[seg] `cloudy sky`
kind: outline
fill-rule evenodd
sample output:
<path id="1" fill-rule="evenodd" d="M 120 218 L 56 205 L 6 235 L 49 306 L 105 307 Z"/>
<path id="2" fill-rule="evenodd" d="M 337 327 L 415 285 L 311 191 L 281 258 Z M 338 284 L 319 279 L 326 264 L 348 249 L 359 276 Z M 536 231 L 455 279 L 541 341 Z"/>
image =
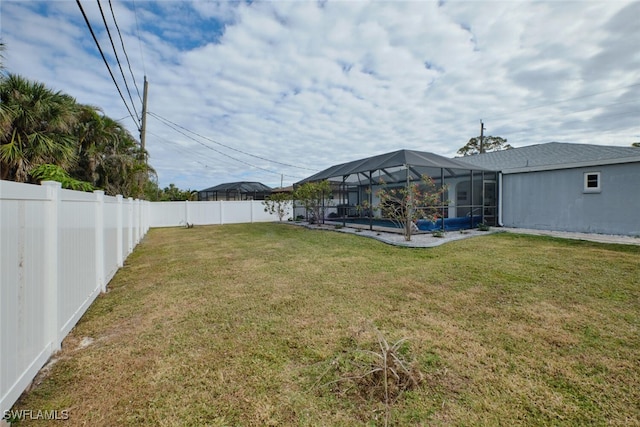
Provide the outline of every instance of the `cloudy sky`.
<path id="1" fill-rule="evenodd" d="M 133 116 L 128 111 L 98 51 L 76 0 L 1 0 L 1 36 L 6 46 L 3 62 L 7 72 L 16 73 L 72 95 L 80 102 L 101 107 L 108 116 L 121 120 L 137 138 L 144 76 L 149 82 L 147 133 L 147 147 L 162 188 L 172 182 L 181 188 L 200 189 L 230 181 L 259 181 L 271 186 L 288 185 L 331 165 L 403 148 L 427 151 L 450 157 L 471 138 L 480 134 L 480 120 L 485 121 L 485 135 L 502 136 L 516 147 L 553 141 L 625 146 L 640 140 L 640 2 L 607 0 L 603 1 L 285 1 L 255 2 L 100 0 L 130 90 L 125 86 L 96 0 L 80 1 Z M 127 63 L 111 11 L 111 6 L 125 46 Z"/>

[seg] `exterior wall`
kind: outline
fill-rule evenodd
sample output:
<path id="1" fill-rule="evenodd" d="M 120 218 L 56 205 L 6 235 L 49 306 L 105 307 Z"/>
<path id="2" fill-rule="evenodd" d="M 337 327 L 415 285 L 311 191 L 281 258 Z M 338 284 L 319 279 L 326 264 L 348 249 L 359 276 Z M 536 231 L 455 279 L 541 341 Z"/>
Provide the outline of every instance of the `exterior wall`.
<path id="1" fill-rule="evenodd" d="M 502 190 L 503 210 L 502 222 L 504 226 L 511 227 L 575 232 L 640 236 L 640 163 L 622 164 L 559 170 L 509 174 L 504 174 Z M 584 191 L 584 172 L 600 172 L 600 192 L 589 193 Z"/>

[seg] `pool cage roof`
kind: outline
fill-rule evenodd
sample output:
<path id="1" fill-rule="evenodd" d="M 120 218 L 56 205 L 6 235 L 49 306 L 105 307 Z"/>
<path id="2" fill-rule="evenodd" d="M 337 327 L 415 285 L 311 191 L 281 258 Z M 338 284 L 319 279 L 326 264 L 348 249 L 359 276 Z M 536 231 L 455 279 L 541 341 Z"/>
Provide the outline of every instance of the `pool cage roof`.
<path id="1" fill-rule="evenodd" d="M 244 181 L 240 182 L 233 182 L 220 184 L 216 186 L 205 189 L 198 192 L 199 200 L 248 200 L 252 199 L 257 200 L 263 200 L 271 194 L 272 190 L 271 188 L 259 182 L 251 182 Z"/>
<path id="2" fill-rule="evenodd" d="M 480 172 L 492 170 L 477 166 L 455 159 L 450 159 L 433 153 L 402 149 L 396 151 L 336 165 L 328 168 L 296 183 L 295 186 L 310 182 L 327 180 L 335 182 L 357 183 L 371 179 L 382 180 L 388 184 L 407 180 L 407 169 L 412 179 L 418 179 L 425 174 L 434 178 L 447 178 L 468 175 L 471 170 Z"/>
<path id="3" fill-rule="evenodd" d="M 219 185 L 202 190 L 200 191 L 235 191 L 243 193 L 264 192 L 271 193 L 271 188 L 259 182 L 251 182 L 243 181 L 241 182 L 234 182 L 219 184 Z"/>

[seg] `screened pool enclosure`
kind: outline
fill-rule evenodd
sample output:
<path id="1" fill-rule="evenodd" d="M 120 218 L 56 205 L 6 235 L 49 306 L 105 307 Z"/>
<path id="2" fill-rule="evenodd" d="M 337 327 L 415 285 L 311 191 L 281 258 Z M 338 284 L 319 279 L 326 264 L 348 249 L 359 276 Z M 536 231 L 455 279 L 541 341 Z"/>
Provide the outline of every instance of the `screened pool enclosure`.
<path id="1" fill-rule="evenodd" d="M 399 150 L 392 152 L 333 166 L 296 183 L 295 188 L 307 182 L 330 181 L 332 194 L 325 196 L 322 202 L 321 216 L 318 220 L 324 222 L 328 221 L 349 224 L 360 224 L 372 229 L 377 226 L 389 227 L 393 225 L 389 218 L 385 218 L 380 207 L 379 191 L 383 189 L 388 190 L 420 183 L 423 175 L 430 177 L 438 191 L 444 187 L 437 205 L 429 207 L 437 212 L 437 221 L 418 220 L 417 225 L 420 230 L 455 230 L 475 227 L 479 224 L 496 225 L 498 221 L 498 201 L 497 172 L 468 164 L 459 159 L 451 159 L 431 153 L 408 150 Z M 301 207 L 296 205 L 293 210 L 298 215 L 308 215 Z"/>
<path id="2" fill-rule="evenodd" d="M 240 182 L 235 182 L 225 183 L 199 191 L 198 196 L 198 201 L 225 201 L 248 200 L 264 200 L 271 194 L 272 190 L 271 188 L 259 182 L 249 182 L 244 181 Z"/>

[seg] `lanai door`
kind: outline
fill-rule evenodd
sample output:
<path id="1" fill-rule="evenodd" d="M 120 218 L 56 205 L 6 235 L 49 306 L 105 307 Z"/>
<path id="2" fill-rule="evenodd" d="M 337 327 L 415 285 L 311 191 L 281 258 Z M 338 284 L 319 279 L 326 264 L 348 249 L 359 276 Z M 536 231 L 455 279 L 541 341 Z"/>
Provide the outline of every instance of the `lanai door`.
<path id="1" fill-rule="evenodd" d="M 488 225 L 494 226 L 497 225 L 497 185 L 496 181 L 492 180 L 485 180 L 483 184 L 483 222 Z"/>

